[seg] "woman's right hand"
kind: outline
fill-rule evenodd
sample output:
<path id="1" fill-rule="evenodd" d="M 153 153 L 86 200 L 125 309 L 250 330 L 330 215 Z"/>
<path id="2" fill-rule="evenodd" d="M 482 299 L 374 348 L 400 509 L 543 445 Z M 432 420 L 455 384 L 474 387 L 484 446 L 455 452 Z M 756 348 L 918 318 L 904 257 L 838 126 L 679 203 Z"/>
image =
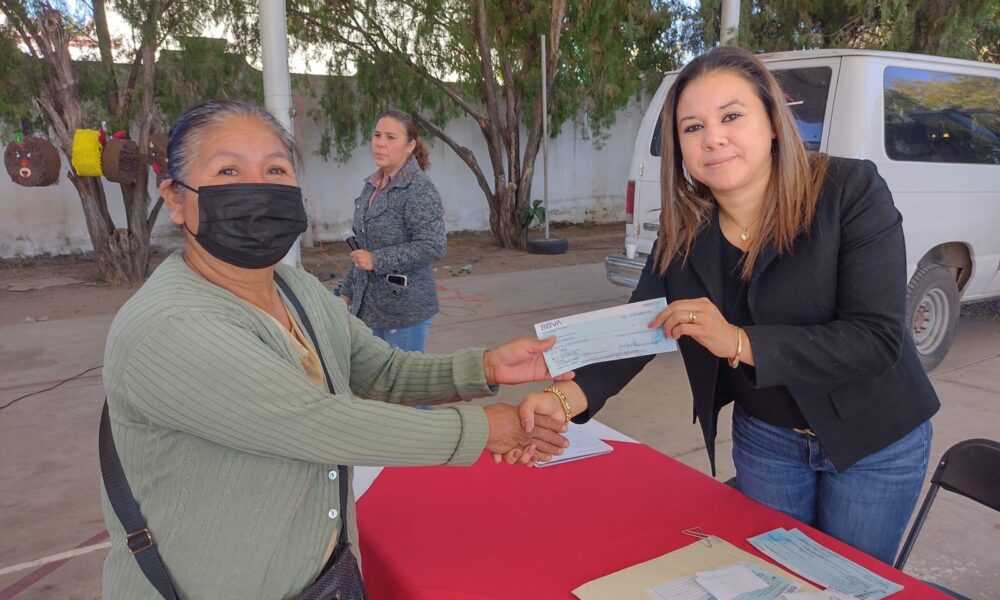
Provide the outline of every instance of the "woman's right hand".
<path id="1" fill-rule="evenodd" d="M 547 456 L 558 455 L 568 446 L 568 441 L 560 434 L 567 430 L 563 417 L 553 418 L 546 415 L 534 416 L 532 432 L 528 432 L 523 429 L 518 407 L 502 403 L 497 403 L 484 407 L 489 430 L 486 449 L 492 453 L 496 462 L 499 462 L 499 456 L 517 450 L 532 454 L 536 451 Z"/>
<path id="2" fill-rule="evenodd" d="M 346 295 L 341 294 L 339 297 L 349 306 L 350 306 L 351 302 L 351 297 Z"/>
<path id="3" fill-rule="evenodd" d="M 524 397 L 518 407 L 518 412 L 522 428 L 525 432 L 532 432 L 541 419 L 550 420 L 563 423 L 566 417 L 562 404 L 555 393 L 542 391 L 528 394 Z M 572 381 L 564 381 L 552 384 L 561 390 L 569 402 L 571 416 L 575 416 L 587 410 L 588 403 L 585 393 L 579 385 Z M 501 457 L 495 455 L 494 459 L 498 462 L 502 459 L 509 464 L 532 464 L 538 461 L 547 461 L 552 457 L 535 451 L 532 447 L 514 449 L 507 452 Z"/>

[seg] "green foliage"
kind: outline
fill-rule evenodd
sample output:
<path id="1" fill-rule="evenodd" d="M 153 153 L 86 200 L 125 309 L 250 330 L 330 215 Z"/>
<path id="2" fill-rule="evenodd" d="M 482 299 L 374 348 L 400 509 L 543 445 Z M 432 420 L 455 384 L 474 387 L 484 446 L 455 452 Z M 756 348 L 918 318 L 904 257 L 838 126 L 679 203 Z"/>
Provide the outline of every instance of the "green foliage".
<path id="1" fill-rule="evenodd" d="M 551 133 L 553 137 L 559 133 L 561 125 L 582 112 L 586 117 L 586 124 L 595 140 L 601 140 L 604 132 L 614 125 L 617 111 L 643 90 L 652 91 L 659 83 L 661 74 L 674 68 L 680 56 L 674 25 L 675 18 L 684 11 L 681 5 L 670 3 L 649 3 L 614 0 L 568 2 L 566 21 L 570 24 L 563 33 L 561 61 L 553 88 Z M 534 92 L 540 77 L 536 67 L 529 82 Z"/>
<path id="2" fill-rule="evenodd" d="M 919 53 L 996 62 L 1000 55 L 1000 0 L 826 0 L 744 0 L 741 4 L 739 36 L 740 45 L 755 52 L 765 52 L 813 48 L 864 48 Z M 704 0 L 694 14 L 689 42 L 696 54 L 718 43 L 719 22 L 722 0 Z"/>
<path id="3" fill-rule="evenodd" d="M 526 229 L 531 226 L 533 221 L 537 221 L 538 225 L 544 223 L 546 216 L 545 208 L 542 206 L 543 201 L 538 199 L 534 199 L 530 206 L 526 204 L 521 208 L 518 217 L 521 227 Z"/>
<path id="4" fill-rule="evenodd" d="M 475 2 L 431 0 L 340 1 L 332 4 L 322 0 L 294 0 L 288 3 L 289 31 L 293 47 L 309 49 L 325 60 L 331 77 L 322 88 L 315 90 L 320 108 L 311 116 L 323 124 L 327 133 L 319 153 L 346 161 L 355 147 L 367 140 L 376 114 L 389 106 L 421 114 L 439 127 L 463 112 L 455 97 L 478 108 L 484 106 L 487 84 L 474 31 Z M 646 86 L 654 87 L 660 78 L 644 79 L 646 75 L 666 71 L 675 66 L 678 54 L 671 23 L 679 4 L 658 2 L 654 4 L 624 0 L 581 0 L 568 3 L 563 25 L 560 62 L 550 92 L 549 110 L 551 135 L 556 136 L 564 124 L 582 114 L 596 142 L 613 123 L 616 111 Z M 490 0 L 486 4 L 493 66 L 502 101 L 512 101 L 522 122 L 530 127 L 534 114 L 529 108 L 540 93 L 540 34 L 549 33 L 550 1 Z"/>
<path id="5" fill-rule="evenodd" d="M 255 5 L 244 0 L 216 0 L 203 3 L 173 2 L 156 24 L 157 31 L 151 34 L 157 46 L 166 45 L 157 62 L 158 75 L 154 81 L 155 105 L 159 120 L 168 122 L 193 103 L 210 98 L 238 98 L 263 102 L 263 86 L 261 73 L 249 67 L 244 56 L 231 52 L 226 40 L 197 37 L 209 22 L 224 25 L 240 37 L 235 49 L 245 51 L 252 48 L 258 39 Z M 107 3 L 127 22 L 128 29 L 111 32 L 117 65 L 111 70 L 104 68 L 98 59 L 96 50 L 85 53 L 72 64 L 78 98 L 85 109 L 87 126 L 96 127 L 105 121 L 110 130 L 131 129 L 138 116 L 138 102 L 116 115 L 112 110 L 111 95 L 123 90 L 129 81 L 131 67 L 143 38 L 142 26 L 154 3 L 149 0 L 119 0 Z M 0 27 L 0 127 L 0 131 L 19 129 L 22 118 L 27 117 L 42 126 L 41 112 L 34 99 L 40 91 L 48 67 L 43 60 L 29 56 L 18 48 L 19 33 L 8 18 Z M 51 4 L 61 11 L 69 33 L 82 43 L 95 40 L 93 15 L 85 10 L 85 3 L 58 2 Z M 48 3 L 29 1 L 3 2 L 3 9 L 33 20 Z M 131 81 L 140 89 L 142 82 Z"/>
<path id="6" fill-rule="evenodd" d="M 5 27 L 0 30 L 0 133 L 5 143 L 15 129 L 20 131 L 22 119 L 26 118 L 38 125 L 38 121 L 32 118 L 38 116 L 31 96 L 26 91 L 37 87 L 43 66 L 41 61 L 29 57 L 18 50 L 13 34 Z"/>
<path id="7" fill-rule="evenodd" d="M 223 39 L 196 37 L 181 37 L 178 41 L 181 48 L 177 51 L 162 51 L 157 65 L 159 72 L 155 84 L 156 102 L 166 121 L 170 122 L 188 107 L 198 102 L 210 99 L 240 99 L 263 103 L 263 82 L 262 73 L 251 68 L 243 56 L 229 52 L 228 43 Z"/>

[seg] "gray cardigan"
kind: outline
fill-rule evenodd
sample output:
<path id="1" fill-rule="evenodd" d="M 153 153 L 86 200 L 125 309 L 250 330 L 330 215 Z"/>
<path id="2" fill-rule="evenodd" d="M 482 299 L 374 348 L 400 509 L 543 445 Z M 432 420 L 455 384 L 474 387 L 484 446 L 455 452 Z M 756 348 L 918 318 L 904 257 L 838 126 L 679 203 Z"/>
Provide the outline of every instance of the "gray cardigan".
<path id="1" fill-rule="evenodd" d="M 361 247 L 373 253 L 374 271 L 364 271 L 351 266 L 340 289 L 351 298 L 351 312 L 373 328 L 402 328 L 425 320 L 438 313 L 438 302 L 433 274 L 430 264 L 444 255 L 447 245 L 442 203 L 439 193 L 428 177 L 419 167 L 415 158 L 411 157 L 370 207 L 369 199 L 376 188 L 366 179 L 363 190 L 355 201 L 354 232 Z M 406 286 L 388 282 L 385 275 L 396 274 L 406 275 L 408 281 Z"/>

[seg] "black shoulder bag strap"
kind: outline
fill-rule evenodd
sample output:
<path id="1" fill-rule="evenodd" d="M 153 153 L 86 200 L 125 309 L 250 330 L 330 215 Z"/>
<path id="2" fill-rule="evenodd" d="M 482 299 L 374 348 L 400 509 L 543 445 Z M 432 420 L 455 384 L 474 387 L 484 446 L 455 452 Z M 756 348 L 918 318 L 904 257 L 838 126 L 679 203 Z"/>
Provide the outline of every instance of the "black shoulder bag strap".
<path id="1" fill-rule="evenodd" d="M 294 308 L 309 336 L 322 368 L 327 387 L 331 394 L 336 394 L 334 386 L 321 352 L 317 337 L 307 314 L 301 303 L 288 284 L 275 271 L 274 278 L 277 284 Z M 348 471 L 346 466 L 338 465 L 339 490 L 341 502 L 341 518 L 342 525 L 337 546 L 349 544 L 347 537 L 348 509 Z"/>
<path id="2" fill-rule="evenodd" d="M 126 533 L 125 542 L 128 549 L 149 581 L 165 600 L 178 600 L 179 597 L 174 588 L 165 565 L 126 478 L 115 445 L 110 425 L 107 399 L 103 407 L 99 431 L 99 451 L 102 476 L 105 489 L 109 500 Z"/>

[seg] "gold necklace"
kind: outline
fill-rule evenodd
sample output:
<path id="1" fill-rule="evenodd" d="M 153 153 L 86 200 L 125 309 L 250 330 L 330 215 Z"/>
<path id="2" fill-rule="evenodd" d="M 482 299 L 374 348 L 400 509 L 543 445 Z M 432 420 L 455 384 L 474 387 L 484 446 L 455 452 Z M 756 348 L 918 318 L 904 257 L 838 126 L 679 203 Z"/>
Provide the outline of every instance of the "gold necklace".
<path id="1" fill-rule="evenodd" d="M 753 222 L 747 226 L 743 226 L 737 223 L 731 219 L 732 218 L 720 211 L 720 215 L 725 217 L 729 222 L 741 229 L 741 231 L 738 235 L 741 241 L 745 242 L 749 241 L 750 237 L 749 228 L 756 224 L 760 217 Z"/>

